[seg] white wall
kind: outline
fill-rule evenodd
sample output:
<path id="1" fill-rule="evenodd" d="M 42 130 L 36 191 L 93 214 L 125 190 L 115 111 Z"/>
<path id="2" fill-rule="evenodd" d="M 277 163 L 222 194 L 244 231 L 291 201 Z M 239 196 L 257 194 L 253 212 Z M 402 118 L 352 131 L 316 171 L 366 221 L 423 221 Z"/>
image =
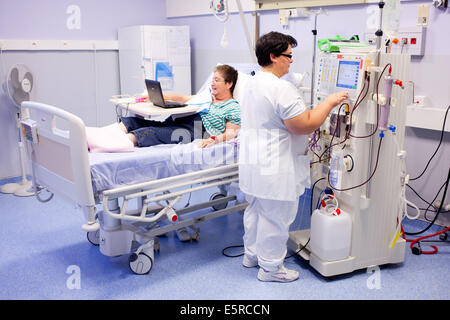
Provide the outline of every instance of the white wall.
<path id="1" fill-rule="evenodd" d="M 33 71 L 35 88 L 33 98 L 37 101 L 54 105 L 71 112 L 82 118 L 87 126 L 99 126 L 109 124 L 116 120 L 114 106 L 109 101 L 112 95 L 120 94 L 118 53 L 116 49 L 106 50 L 95 50 L 88 45 L 88 50 L 9 50 L 5 48 L 6 40 L 65 40 L 70 43 L 85 40 L 90 44 L 98 40 L 116 40 L 119 27 L 131 25 L 152 24 L 156 25 L 165 24 L 165 0 L 148 1 L 144 0 L 129 0 L 125 1 L 113 0 L 80 0 L 76 1 L 60 0 L 41 0 L 37 1 L 21 0 L 0 0 L 0 137 L 0 179 L 19 176 L 21 174 L 17 143 L 18 139 L 18 130 L 15 123 L 15 108 L 7 96 L 5 80 L 10 69 L 14 64 L 24 63 Z M 74 15 L 71 5 L 76 5 L 79 13 Z M 76 17 L 78 23 L 73 23 Z"/>

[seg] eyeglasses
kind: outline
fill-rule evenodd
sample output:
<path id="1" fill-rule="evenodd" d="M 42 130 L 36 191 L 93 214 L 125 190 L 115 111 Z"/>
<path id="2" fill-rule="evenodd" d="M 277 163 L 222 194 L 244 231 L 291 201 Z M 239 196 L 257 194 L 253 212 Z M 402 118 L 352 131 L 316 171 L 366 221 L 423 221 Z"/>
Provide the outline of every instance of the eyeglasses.
<path id="1" fill-rule="evenodd" d="M 225 82 L 225 80 L 216 78 L 213 78 L 212 81 L 212 83 L 216 83 Z"/>
<path id="2" fill-rule="evenodd" d="M 282 53 L 279 55 L 283 56 L 288 57 L 286 58 L 292 59 L 293 55 L 291 54 L 286 54 Z"/>

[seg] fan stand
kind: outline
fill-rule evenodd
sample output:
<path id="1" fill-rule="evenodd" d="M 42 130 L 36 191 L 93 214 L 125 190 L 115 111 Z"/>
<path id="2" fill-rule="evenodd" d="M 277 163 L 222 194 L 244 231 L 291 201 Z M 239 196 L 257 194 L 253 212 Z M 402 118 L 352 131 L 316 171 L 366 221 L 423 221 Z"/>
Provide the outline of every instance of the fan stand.
<path id="1" fill-rule="evenodd" d="M 8 183 L 0 187 L 0 192 L 8 194 L 13 194 L 22 197 L 32 196 L 36 193 L 33 190 L 31 181 L 27 180 L 26 176 L 25 167 L 25 163 L 24 146 L 20 130 L 20 117 L 18 113 L 17 122 L 17 126 L 19 129 L 19 154 L 21 165 L 22 181 L 19 183 Z"/>

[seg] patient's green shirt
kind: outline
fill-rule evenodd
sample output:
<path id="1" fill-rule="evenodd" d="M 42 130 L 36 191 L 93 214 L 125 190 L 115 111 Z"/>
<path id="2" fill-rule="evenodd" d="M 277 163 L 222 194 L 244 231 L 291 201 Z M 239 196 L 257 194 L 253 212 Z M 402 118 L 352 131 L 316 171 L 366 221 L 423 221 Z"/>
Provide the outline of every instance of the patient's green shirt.
<path id="1" fill-rule="evenodd" d="M 227 120 L 234 124 L 238 125 L 242 124 L 240 120 L 241 116 L 239 103 L 233 99 L 229 99 L 229 100 L 217 103 L 212 103 L 209 108 L 208 111 L 200 113 L 202 120 L 204 126 L 207 132 L 211 135 L 217 135 L 222 134 L 225 130 L 225 125 Z"/>

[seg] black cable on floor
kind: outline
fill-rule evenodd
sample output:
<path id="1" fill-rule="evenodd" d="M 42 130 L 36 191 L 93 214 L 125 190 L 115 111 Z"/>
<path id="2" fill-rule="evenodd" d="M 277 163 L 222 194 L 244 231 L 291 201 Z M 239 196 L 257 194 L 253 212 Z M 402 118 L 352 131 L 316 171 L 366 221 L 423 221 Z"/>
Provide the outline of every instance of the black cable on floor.
<path id="1" fill-rule="evenodd" d="M 244 252 L 237 255 L 230 255 L 225 253 L 225 251 L 229 249 L 234 248 L 244 247 L 244 245 L 234 245 L 226 247 L 222 250 L 222 254 L 227 257 L 231 257 L 232 258 L 242 256 L 244 255 Z M 310 215 L 312 215 L 312 209 L 313 199 L 314 189 L 317 183 L 322 180 L 326 178 L 324 177 L 315 181 L 311 189 L 310 211 Z M 284 258 L 286 259 L 298 254 L 300 252 L 307 246 L 310 240 L 309 238 L 307 242 L 302 248 L 301 248 L 297 251 L 291 255 Z"/>
<path id="2" fill-rule="evenodd" d="M 222 254 L 227 257 L 231 257 L 232 258 L 242 256 L 245 254 L 243 253 L 236 255 L 229 255 L 225 253 L 225 250 L 227 250 L 231 248 L 245 247 L 243 246 L 245 245 L 232 245 L 234 246 L 229 246 L 225 248 L 222 250 Z"/>
<path id="3" fill-rule="evenodd" d="M 437 212 L 433 220 L 432 221 L 424 230 L 417 232 L 412 233 L 408 232 L 405 231 L 405 234 L 408 235 L 417 235 L 425 232 L 434 224 L 438 217 L 441 212 L 443 204 L 444 204 L 448 188 L 450 177 L 450 168 L 449 168 L 443 196 L 439 207 Z"/>

